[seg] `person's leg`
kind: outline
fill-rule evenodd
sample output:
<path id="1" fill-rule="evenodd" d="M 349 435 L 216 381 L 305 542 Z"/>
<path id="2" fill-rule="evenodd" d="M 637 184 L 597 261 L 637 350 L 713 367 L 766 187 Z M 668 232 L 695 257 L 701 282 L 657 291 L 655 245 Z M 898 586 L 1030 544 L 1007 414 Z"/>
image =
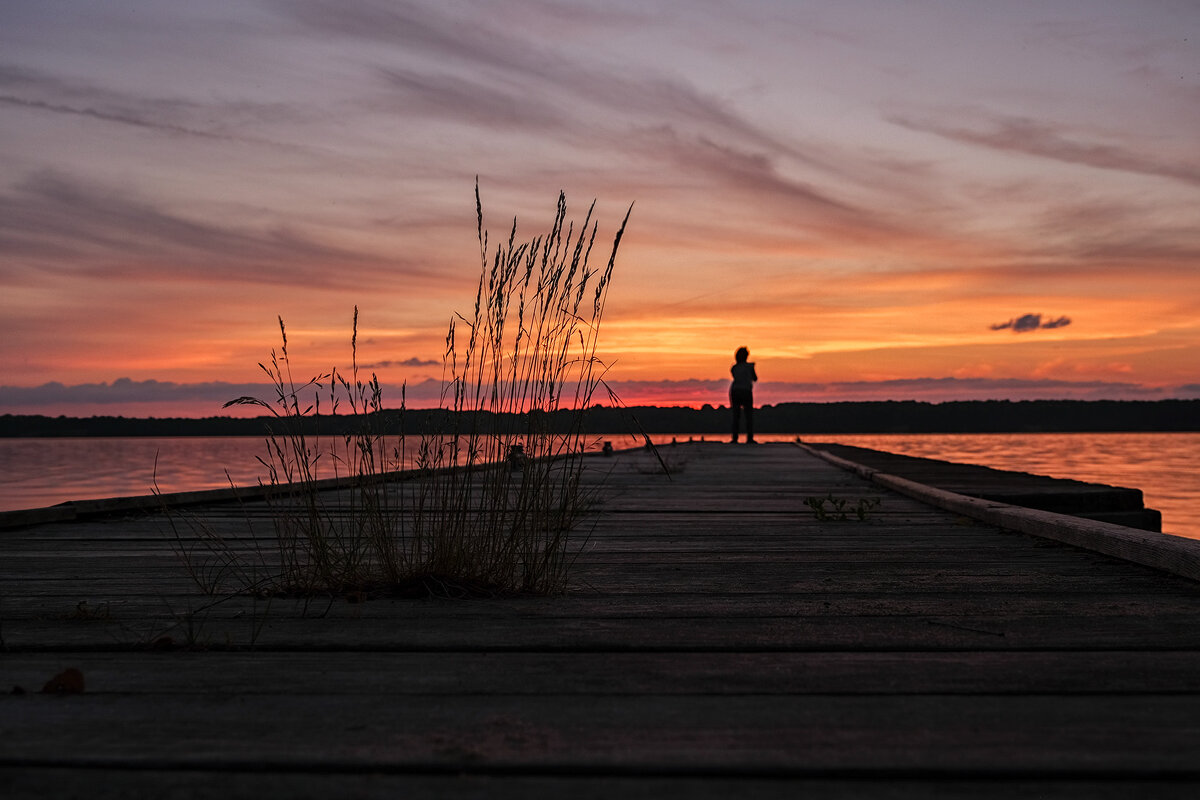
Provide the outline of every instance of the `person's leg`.
<path id="1" fill-rule="evenodd" d="M 732 426 L 731 442 L 737 443 L 739 435 L 739 422 L 740 404 L 732 395 L 730 403 Z"/>
<path id="2" fill-rule="evenodd" d="M 753 415 L 753 401 L 751 400 L 744 404 L 744 409 L 746 424 L 747 442 L 754 442 Z"/>

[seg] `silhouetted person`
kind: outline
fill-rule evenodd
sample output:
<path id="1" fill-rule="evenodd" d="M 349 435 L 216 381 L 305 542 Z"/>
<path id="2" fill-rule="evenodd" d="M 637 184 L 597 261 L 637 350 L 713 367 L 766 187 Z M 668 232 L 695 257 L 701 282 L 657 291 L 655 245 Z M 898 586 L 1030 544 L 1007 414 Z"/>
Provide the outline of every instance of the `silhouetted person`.
<path id="1" fill-rule="evenodd" d="M 732 442 L 737 443 L 739 434 L 739 416 L 744 410 L 747 442 L 754 443 L 753 428 L 753 386 L 757 378 L 754 362 L 748 362 L 749 350 L 745 347 L 740 347 L 735 354 L 735 364 L 730 368 L 733 379 L 730 390 L 730 400 L 732 416 Z"/>

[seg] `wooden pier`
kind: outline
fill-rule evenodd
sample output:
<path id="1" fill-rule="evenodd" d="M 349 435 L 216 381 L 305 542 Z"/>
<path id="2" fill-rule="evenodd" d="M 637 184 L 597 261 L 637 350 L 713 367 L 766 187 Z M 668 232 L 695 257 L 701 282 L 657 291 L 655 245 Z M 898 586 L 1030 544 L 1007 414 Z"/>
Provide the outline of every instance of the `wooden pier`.
<path id="1" fill-rule="evenodd" d="M 852 469 L 798 446 L 691 443 L 662 449 L 671 477 L 643 450 L 594 459 L 586 474 L 603 499 L 587 522 L 569 593 L 562 596 L 471 599 L 332 598 L 318 601 L 203 596 L 184 570 L 165 519 L 147 514 L 61 521 L 0 532 L 0 795 L 4 797 L 729 797 L 922 797 L 934 793 L 983 797 L 1195 797 L 1200 791 L 1200 583 L 1185 576 L 1200 557 L 1200 542 L 1170 543 L 1164 570 L 1004 527 L 920 501 L 873 480 L 873 468 Z M 216 528 L 234 529 L 256 514 L 255 505 L 214 504 L 194 510 Z M 38 691 L 58 676 L 60 693 Z"/>

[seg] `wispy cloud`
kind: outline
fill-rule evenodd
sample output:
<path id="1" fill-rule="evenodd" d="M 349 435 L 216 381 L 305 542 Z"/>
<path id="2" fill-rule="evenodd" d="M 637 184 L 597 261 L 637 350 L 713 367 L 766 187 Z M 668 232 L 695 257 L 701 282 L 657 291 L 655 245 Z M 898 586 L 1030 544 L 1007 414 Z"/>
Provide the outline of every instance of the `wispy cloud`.
<path id="1" fill-rule="evenodd" d="M 474 123 L 564 129 L 594 145 L 600 140 L 623 149 L 632 131 L 669 125 L 682 132 L 681 140 L 707 141 L 711 145 L 781 155 L 826 174 L 838 171 L 838 163 L 765 131 L 732 109 L 730 104 L 677 77 L 588 61 L 585 53 L 569 51 L 569 39 L 561 44 L 537 34 L 543 19 L 542 3 L 524 3 L 527 20 L 487 26 L 460 17 L 445 6 L 362 2 L 351 4 L 311 0 L 282 6 L 282 11 L 321 36 L 337 36 L 400 47 L 413 63 L 409 67 L 379 66 L 375 73 L 385 85 L 419 109 Z M 622 12 L 612 9 L 598 17 L 609 25 L 621 25 Z M 641 13 L 629 12 L 644 24 Z"/>
<path id="2" fill-rule="evenodd" d="M 8 193 L 0 195 L 0 246 L 10 258 L 0 259 L 0 271 L 18 268 L 14 256 L 41 261 L 46 268 L 78 275 L 98 274 L 108 278 L 124 277 L 157 280 L 190 274 L 205 280 L 294 284 L 301 279 L 311 286 L 334 286 L 362 279 L 362 271 L 405 272 L 403 263 L 323 243 L 290 227 L 278 226 L 259 229 L 188 218 L 163 208 L 126 190 L 83 181 L 45 170 L 26 179 Z M 411 264 L 406 272 L 411 277 L 422 277 L 425 269 Z M 335 269 L 333 265 L 358 267 L 357 276 Z"/>
<path id="3" fill-rule="evenodd" d="M 530 174 L 563 173 L 563 181 L 589 180 L 589 188 L 600 194 L 612 185 L 619 197 L 638 187 L 657 201 L 641 213 L 653 215 L 659 230 L 686 242 L 688 225 L 698 225 L 710 238 L 727 229 L 730 240 L 745 250 L 748 238 L 770 231 L 773 237 L 890 248 L 919 245 L 929 239 L 927 213 L 919 221 L 905 220 L 897 200 L 927 210 L 937 202 L 914 184 L 914 174 L 926 174 L 930 167 L 881 149 L 869 152 L 793 129 L 784 133 L 766 127 L 730 95 L 708 90 L 668 64 L 636 67 L 604 56 L 604 47 L 573 49 L 582 30 L 568 28 L 562 36 L 545 36 L 551 3 L 527 2 L 499 13 L 485 4 L 468 9 L 438 4 L 306 1 L 277 5 L 281 13 L 321 40 L 353 42 L 369 84 L 350 101 L 367 112 L 400 112 L 424 126 L 434 120 L 463 126 L 454 135 L 467 135 L 471 128 L 487 131 L 479 147 L 493 147 L 491 133 L 520 133 L 544 144 L 520 172 L 519 183 L 528 184 Z M 675 27 L 679 22 L 664 11 L 605 8 L 587 31 L 596 42 L 605 26 Z M 523 163 L 519 153 L 507 168 L 514 171 Z M 677 219 L 671 205 L 685 210 Z M 512 175 L 492 176 L 510 182 Z"/>
<path id="4" fill-rule="evenodd" d="M 538 96 L 493 84 L 448 74 L 429 74 L 414 70 L 382 68 L 378 71 L 394 94 L 392 101 L 396 110 L 404 113 L 494 127 L 529 129 L 543 132 L 563 125 L 564 116 L 560 108 Z"/>
<path id="5" fill-rule="evenodd" d="M 111 90 L 81 81 L 73 81 L 10 65 L 0 64 L 0 105 L 64 115 L 77 116 L 169 135 L 225 142 L 265 145 L 274 148 L 300 149 L 294 145 L 240 131 L 244 124 L 269 120 L 278 122 L 297 121 L 296 108 L 280 103 L 263 104 L 244 101 L 216 101 L 199 102 L 178 97 L 144 96 Z"/>
<path id="6" fill-rule="evenodd" d="M 234 141 L 234 137 L 143 118 L 131 114 L 84 107 L 77 107 L 35 99 L 29 99 L 5 94 L 0 96 L 0 104 L 58 113 L 89 117 L 100 120 L 155 130 L 161 132 L 221 140 Z"/>
<path id="7" fill-rule="evenodd" d="M 892 115 L 890 121 L 909 129 L 933 134 L 946 139 L 985 147 L 996 150 L 1019 153 L 1079 165 L 1162 177 L 1200 186 L 1200 161 L 1171 162 L 1156 158 L 1152 153 L 1096 140 L 1044 121 L 1018 116 L 985 116 L 977 126 L 969 127 L 930 117 L 922 118 L 905 115 Z"/>

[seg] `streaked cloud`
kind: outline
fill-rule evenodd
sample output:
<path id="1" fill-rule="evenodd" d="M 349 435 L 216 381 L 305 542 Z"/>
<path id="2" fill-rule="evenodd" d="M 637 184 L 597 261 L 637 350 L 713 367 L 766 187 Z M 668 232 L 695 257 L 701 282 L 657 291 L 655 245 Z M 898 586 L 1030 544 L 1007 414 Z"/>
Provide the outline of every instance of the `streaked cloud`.
<path id="1" fill-rule="evenodd" d="M 936 135 L 949 140 L 1005 151 L 1100 169 L 1130 172 L 1167 178 L 1194 185 L 1200 185 L 1200 159 L 1183 161 L 1164 160 L 1149 152 L 1134 150 L 1119 144 L 1102 141 L 1097 133 L 1071 131 L 1064 125 L 1020 116 L 955 114 L 956 119 L 966 116 L 983 116 L 978 125 L 970 127 L 931 117 L 893 116 L 890 121 L 907 128 Z"/>
<path id="2" fill-rule="evenodd" d="M 256 227 L 195 219 L 165 208 L 128 190 L 83 181 L 49 170 L 31 175 L 0 196 L 0 246 L 8 256 L 0 260 L 0 275 L 9 274 L 31 261 L 52 272 L 79 276 L 97 275 L 109 280 L 170 280 L 189 276 L 209 282 L 216 280 L 292 285 L 300 281 L 313 288 L 341 285 L 344 281 L 360 282 L 364 272 L 395 273 L 403 271 L 401 259 L 384 259 L 376 254 L 356 252 L 323 242 L 299 230 L 286 226 Z M 411 264 L 408 277 L 433 277 Z"/>
<path id="3" fill-rule="evenodd" d="M 297 122 L 295 111 L 284 103 L 258 103 L 247 101 L 197 101 L 178 96 L 146 96 L 117 91 L 79 81 L 71 81 L 44 73 L 11 65 L 0 64 L 0 105 L 64 115 L 72 115 L 164 134 L 233 143 L 252 143 L 278 148 L 290 148 L 294 145 L 238 131 L 249 122 Z"/>
<path id="4" fill-rule="evenodd" d="M 525 94 L 514 89 L 448 74 L 429 74 L 411 70 L 381 68 L 380 73 L 394 95 L 395 110 L 407 114 L 416 114 L 466 123 L 507 128 L 535 129 L 544 132 L 549 129 L 561 127 L 564 121 L 563 113 L 553 104 L 536 95 Z"/>
<path id="5" fill-rule="evenodd" d="M 713 147 L 741 162 L 739 151 L 784 156 L 828 174 L 839 172 L 840 165 L 792 139 L 772 134 L 733 109 L 731 102 L 707 93 L 669 71 L 643 71 L 588 59 L 588 51 L 572 52 L 531 34 L 555 4 L 518 3 L 524 14 L 502 13 L 487 27 L 443 5 L 400 4 L 369 2 L 349 4 L 319 0 L 282 5 L 281 10 L 318 34 L 392 46 L 421 67 L 376 66 L 375 74 L 407 104 L 399 107 L 407 113 L 425 111 L 449 118 L 502 127 L 520 127 L 568 133 L 587 145 L 623 149 L 634 143 L 629 136 L 643 130 L 668 129 L 676 133 L 660 142 L 689 143 L 679 150 L 678 158 L 701 155 L 692 166 L 711 164 Z M 662 14 L 613 8 L 588 14 L 594 25 L 662 24 Z M 477 14 L 496 14 L 486 6 L 478 7 Z"/>

